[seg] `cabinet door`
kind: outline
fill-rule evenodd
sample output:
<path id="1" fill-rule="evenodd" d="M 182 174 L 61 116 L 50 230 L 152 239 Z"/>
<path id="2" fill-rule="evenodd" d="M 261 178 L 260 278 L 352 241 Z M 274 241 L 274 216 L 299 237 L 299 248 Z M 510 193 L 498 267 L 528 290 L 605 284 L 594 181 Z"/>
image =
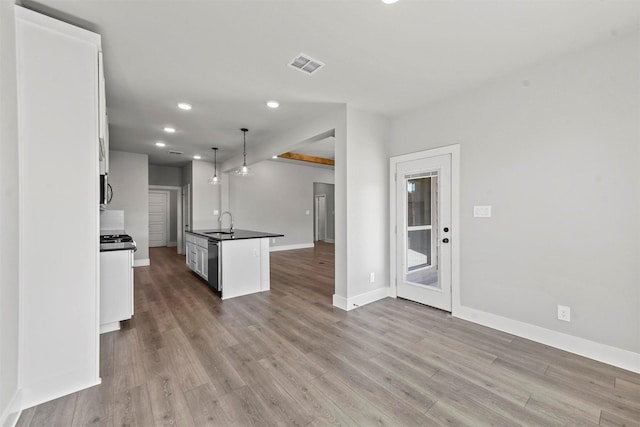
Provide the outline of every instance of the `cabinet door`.
<path id="1" fill-rule="evenodd" d="M 189 267 L 191 265 L 190 261 L 191 255 L 191 243 L 187 241 L 185 244 L 186 254 L 186 263 Z"/>
<path id="2" fill-rule="evenodd" d="M 202 273 L 201 273 L 203 278 L 208 279 L 208 249 L 203 248 L 201 252 L 202 262 L 202 270 L 201 268 Z"/>
<path id="3" fill-rule="evenodd" d="M 199 246 L 195 246 L 195 272 L 200 275 L 202 275 L 202 250 Z"/>

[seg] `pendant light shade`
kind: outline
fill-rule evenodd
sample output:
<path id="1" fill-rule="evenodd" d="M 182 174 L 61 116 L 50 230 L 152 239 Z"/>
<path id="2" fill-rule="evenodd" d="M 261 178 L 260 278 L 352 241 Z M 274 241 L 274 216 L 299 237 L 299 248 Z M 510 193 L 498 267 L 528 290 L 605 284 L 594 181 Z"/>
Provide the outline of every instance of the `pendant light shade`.
<path id="1" fill-rule="evenodd" d="M 217 175 L 217 152 L 218 148 L 213 146 L 212 150 L 214 150 L 214 175 L 210 177 L 209 178 L 208 180 L 209 184 L 215 185 L 220 184 L 220 180 L 218 176 Z"/>
<path id="2" fill-rule="evenodd" d="M 246 134 L 249 130 L 246 128 L 242 128 L 240 129 L 243 133 L 243 165 L 235 171 L 235 174 L 239 176 L 246 176 L 253 175 L 253 171 L 247 166 L 246 159 Z"/>

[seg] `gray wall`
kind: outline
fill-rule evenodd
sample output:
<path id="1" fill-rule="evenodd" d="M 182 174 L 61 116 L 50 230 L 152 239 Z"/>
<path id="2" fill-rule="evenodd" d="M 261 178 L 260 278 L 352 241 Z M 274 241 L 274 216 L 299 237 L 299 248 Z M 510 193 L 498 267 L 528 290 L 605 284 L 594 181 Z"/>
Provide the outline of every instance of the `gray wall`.
<path id="1" fill-rule="evenodd" d="M 271 246 L 282 246 L 306 244 L 313 245 L 313 183 L 318 181 L 329 183 L 333 182 L 334 170 L 275 161 L 267 160 L 251 166 L 256 175 L 245 177 L 230 175 L 230 209 L 233 214 L 236 228 L 264 231 L 285 234 Z"/>
<path id="2" fill-rule="evenodd" d="M 135 260 L 147 260 L 149 256 L 148 246 L 149 242 L 148 233 L 148 198 L 149 184 L 148 159 L 147 155 L 116 151 L 110 151 L 109 164 L 109 182 L 113 189 L 113 198 L 107 209 L 112 210 L 124 210 L 125 220 L 125 229 L 136 241 L 138 249 L 133 256 Z"/>
<path id="3" fill-rule="evenodd" d="M 149 174 L 149 184 L 152 185 L 171 186 L 182 187 L 182 169 L 175 167 L 152 165 L 151 164 L 148 166 Z"/>
<path id="4" fill-rule="evenodd" d="M 168 190 L 170 194 L 170 212 L 169 225 L 170 229 L 169 238 L 169 244 L 177 243 L 177 214 L 179 206 L 178 207 L 179 194 L 180 194 L 178 190 Z"/>
<path id="5" fill-rule="evenodd" d="M 326 205 L 326 220 L 327 222 L 326 239 L 332 242 L 335 238 L 335 217 L 334 184 L 332 184 L 313 182 L 313 194 L 314 200 L 316 195 L 326 195 L 325 201 Z M 314 239 L 315 237 L 315 217 L 314 219 Z"/>
<path id="6" fill-rule="evenodd" d="M 19 330 L 18 269 L 18 139 L 16 85 L 16 67 L 13 2 L 3 0 L 0 4 L 0 175 L 0 257 L 0 425 L 13 425 L 11 419 L 17 415 L 8 408 L 18 409 L 19 402 L 12 402 L 18 390 L 18 334 Z"/>
<path id="7" fill-rule="evenodd" d="M 640 194 L 639 140 L 640 49 L 637 34 L 521 71 L 442 103 L 404 116 L 394 121 L 389 146 L 390 155 L 398 155 L 455 143 L 461 143 L 461 301 L 464 306 L 631 351 L 640 353 L 640 245 L 639 204 Z M 493 217 L 489 219 L 472 218 L 473 205 L 493 205 Z M 571 306 L 571 323 L 557 321 L 557 304 Z"/>

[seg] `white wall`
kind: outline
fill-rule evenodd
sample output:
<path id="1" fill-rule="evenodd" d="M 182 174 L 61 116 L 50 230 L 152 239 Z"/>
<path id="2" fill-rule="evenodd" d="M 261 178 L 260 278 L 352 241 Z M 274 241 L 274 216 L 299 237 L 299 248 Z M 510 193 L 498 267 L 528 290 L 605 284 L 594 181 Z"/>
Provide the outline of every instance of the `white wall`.
<path id="1" fill-rule="evenodd" d="M 348 106 L 347 110 L 346 167 L 346 210 L 347 232 L 347 296 L 350 305 L 351 299 L 389 286 L 388 281 L 388 260 L 389 252 L 388 225 L 389 219 L 388 210 L 388 157 L 386 144 L 389 126 L 388 120 L 380 116 L 366 113 Z M 374 283 L 369 283 L 369 275 L 373 271 L 376 279 Z M 361 306 L 362 301 L 356 303 Z"/>
<path id="2" fill-rule="evenodd" d="M 113 197 L 111 203 L 107 206 L 107 210 L 124 210 L 125 220 L 125 231 L 133 237 L 136 242 L 138 250 L 134 254 L 134 261 L 139 265 L 143 265 L 148 262 L 149 254 L 148 219 L 149 221 L 148 206 L 149 176 L 148 169 L 148 155 L 116 151 L 110 151 L 109 166 L 109 182 L 113 189 Z"/>
<path id="3" fill-rule="evenodd" d="M 392 156 L 455 143 L 461 143 L 461 303 L 467 307 L 636 353 L 640 352 L 640 206 L 640 155 L 639 144 L 640 44 L 636 35 L 616 40 L 519 72 L 440 104 L 404 116 L 394 121 L 388 150 Z M 472 205 L 493 205 L 493 217 L 489 219 L 472 219 Z M 557 321 L 557 304 L 571 306 L 571 323 Z"/>
<path id="4" fill-rule="evenodd" d="M 247 177 L 230 175 L 230 210 L 234 217 L 234 224 L 236 228 L 284 234 L 286 236 L 277 238 L 275 244 L 271 243 L 271 247 L 286 246 L 313 246 L 313 213 L 314 205 L 313 192 L 314 182 L 334 183 L 334 173 L 332 169 L 322 168 L 284 162 L 266 160 L 251 166 L 255 174 Z M 227 217 L 223 222 L 227 225 Z"/>
<path id="5" fill-rule="evenodd" d="M 18 255 L 17 245 L 18 237 L 18 132 L 17 117 L 15 40 L 13 2 L 4 1 L 0 3 L 0 100 L 0 175 L 0 258 L 0 425 L 12 424 L 19 410 L 20 403 L 18 397 L 18 337 L 19 329 L 18 296 L 19 292 Z"/>
<path id="6" fill-rule="evenodd" d="M 221 185 L 210 185 L 208 179 L 214 174 L 214 167 L 213 163 L 202 161 L 193 161 L 191 165 L 192 218 L 192 229 L 195 230 L 218 228 L 218 216 L 214 215 L 214 210 L 220 210 L 221 203 L 220 198 Z"/>

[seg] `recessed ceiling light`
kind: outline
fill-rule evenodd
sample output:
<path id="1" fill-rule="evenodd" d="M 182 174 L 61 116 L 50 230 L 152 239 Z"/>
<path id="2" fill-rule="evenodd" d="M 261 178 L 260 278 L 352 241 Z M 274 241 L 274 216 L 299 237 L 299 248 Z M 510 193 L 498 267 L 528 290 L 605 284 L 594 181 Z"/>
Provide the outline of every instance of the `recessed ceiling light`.
<path id="1" fill-rule="evenodd" d="M 171 127 L 164 127 L 164 129 L 163 130 L 168 133 L 175 133 L 176 131 L 176 129 Z"/>
<path id="2" fill-rule="evenodd" d="M 178 107 L 183 110 L 191 110 L 192 108 L 192 106 L 191 105 L 187 103 L 181 102 L 182 103 L 178 103 Z"/>
<path id="3" fill-rule="evenodd" d="M 399 0 L 382 0 L 383 3 L 388 4 L 393 4 L 397 2 Z"/>
<path id="4" fill-rule="evenodd" d="M 200 160 L 201 158 L 201 156 L 199 155 L 195 155 L 192 157 L 196 160 Z"/>
<path id="5" fill-rule="evenodd" d="M 163 142 L 159 141 L 155 143 L 156 146 L 160 147 L 164 147 L 167 145 Z"/>
<path id="6" fill-rule="evenodd" d="M 267 101 L 266 105 L 270 108 L 274 109 L 279 107 L 279 102 L 274 100 L 269 100 L 271 101 Z"/>

